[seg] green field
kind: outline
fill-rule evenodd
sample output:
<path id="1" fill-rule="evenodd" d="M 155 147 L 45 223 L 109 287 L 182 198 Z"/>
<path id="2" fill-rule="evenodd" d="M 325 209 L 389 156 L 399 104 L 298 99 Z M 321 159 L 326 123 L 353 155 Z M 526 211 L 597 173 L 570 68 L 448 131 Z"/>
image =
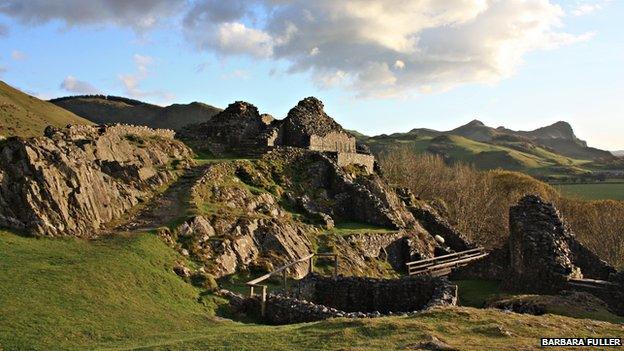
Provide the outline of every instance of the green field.
<path id="1" fill-rule="evenodd" d="M 559 184 L 554 186 L 566 196 L 587 200 L 603 200 L 605 199 L 620 200 L 624 201 L 624 182 L 605 182 L 601 183 L 579 184 Z"/>
<path id="2" fill-rule="evenodd" d="M 222 318 L 229 316 L 225 300 L 192 287 L 172 272 L 173 263 L 184 259 L 150 233 L 111 237 L 92 241 L 73 239 L 34 239 L 0 231 L 0 350 L 321 350 L 417 350 L 418 343 L 431 337 L 436 337 L 461 350 L 482 350 L 485 346 L 494 350 L 532 349 L 537 347 L 540 337 L 571 335 L 582 337 L 597 336 L 624 336 L 624 325 L 550 315 L 540 317 L 464 307 L 438 308 L 416 316 L 353 320 L 341 319 L 283 326 L 273 326 L 236 322 Z"/>

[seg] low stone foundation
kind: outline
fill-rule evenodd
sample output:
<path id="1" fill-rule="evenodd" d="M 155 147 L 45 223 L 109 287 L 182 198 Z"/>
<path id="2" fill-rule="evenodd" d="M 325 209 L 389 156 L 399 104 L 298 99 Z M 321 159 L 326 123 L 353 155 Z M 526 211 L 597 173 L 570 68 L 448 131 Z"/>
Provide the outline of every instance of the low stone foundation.
<path id="1" fill-rule="evenodd" d="M 363 154 L 352 152 L 327 152 L 328 156 L 340 167 L 344 167 L 353 164 L 359 165 L 364 167 L 368 173 L 374 173 L 374 164 L 375 160 L 373 155 Z"/>
<path id="2" fill-rule="evenodd" d="M 455 305 L 457 301 L 457 286 L 451 283 L 446 278 L 428 277 L 407 277 L 399 279 L 379 279 L 359 277 L 339 277 L 335 278 L 316 275 L 311 275 L 298 282 L 288 294 L 271 294 L 267 296 L 266 309 L 264 319 L 267 324 L 284 324 L 308 322 L 337 317 L 354 318 L 370 318 L 393 315 L 409 315 L 436 306 Z M 237 308 L 244 308 L 246 313 L 258 314 L 260 307 L 260 298 L 256 296 L 252 298 L 247 298 L 243 301 L 237 300 L 233 306 Z"/>

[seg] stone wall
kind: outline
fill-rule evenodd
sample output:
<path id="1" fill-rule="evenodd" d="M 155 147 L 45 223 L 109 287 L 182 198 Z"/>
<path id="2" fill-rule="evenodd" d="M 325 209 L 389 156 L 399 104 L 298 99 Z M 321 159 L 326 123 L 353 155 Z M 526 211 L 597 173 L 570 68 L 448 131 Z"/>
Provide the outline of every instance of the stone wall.
<path id="1" fill-rule="evenodd" d="M 417 277 L 406 277 L 399 279 L 379 279 L 363 277 L 346 277 L 340 276 L 335 278 L 316 275 L 311 275 L 299 282 L 300 286 L 293 297 L 311 301 L 317 304 L 348 312 L 378 313 L 382 314 L 417 311 L 427 308 L 431 304 L 445 304 L 454 305 L 456 301 L 456 286 L 449 283 L 446 279 L 423 276 Z M 440 303 L 431 301 L 440 299 Z"/>
<path id="2" fill-rule="evenodd" d="M 173 129 L 154 129 L 144 126 L 121 124 L 115 124 L 113 125 L 100 126 L 105 129 L 108 135 L 123 136 L 129 134 L 147 138 L 161 137 L 159 138 L 174 140 L 176 133 Z M 70 127 L 68 132 L 77 134 L 82 133 L 89 132 L 89 126 L 81 125 L 75 125 Z"/>
<path id="3" fill-rule="evenodd" d="M 270 119 L 265 115 L 261 115 L 255 106 L 246 102 L 238 101 L 231 104 L 224 110 L 214 116 L 207 122 L 188 126 L 179 133 L 180 138 L 197 150 L 211 153 L 220 156 L 236 155 L 243 156 L 257 156 L 267 151 L 270 141 L 277 137 L 272 132 L 270 126 Z"/>
<path id="4" fill-rule="evenodd" d="M 314 134 L 309 136 L 308 148 L 311 150 L 320 151 L 330 151 L 335 152 L 356 153 L 356 138 L 344 132 L 332 132 L 323 136 L 315 135 Z"/>
<path id="5" fill-rule="evenodd" d="M 315 275 L 311 275 L 298 282 L 292 293 L 287 294 L 271 294 L 267 296 L 265 322 L 271 324 L 284 324 L 308 322 L 337 317 L 354 318 L 370 318 L 395 315 L 414 315 L 420 311 L 438 306 L 456 305 L 457 299 L 457 286 L 443 278 L 417 277 L 388 280 L 367 278 L 345 277 L 332 278 Z M 238 296 L 232 296 L 230 303 L 237 312 L 259 315 L 260 307 L 260 297 L 246 298 L 242 299 Z"/>
<path id="6" fill-rule="evenodd" d="M 567 242 L 571 252 L 571 256 L 570 257 L 573 263 L 580 268 L 583 275 L 586 278 L 602 280 L 609 280 L 612 274 L 616 273 L 616 269 L 600 258 L 593 252 L 578 241 L 575 236 L 570 234 L 567 238 Z"/>
<path id="7" fill-rule="evenodd" d="M 408 241 L 409 237 L 402 230 L 395 233 L 380 233 L 382 234 L 367 233 L 348 235 L 345 239 L 349 246 L 357 251 L 358 256 L 365 260 L 376 259 L 380 259 L 385 261 L 390 264 L 395 271 L 405 271 L 405 263 L 411 260 L 410 250 Z"/>
<path id="8" fill-rule="evenodd" d="M 567 234 L 566 229 L 559 216 L 558 212 L 552 204 L 546 203 L 537 196 L 529 195 L 520 200 L 518 204 L 510 208 L 510 237 L 509 241 L 510 257 L 510 275 L 502 282 L 506 289 L 520 291 L 526 291 L 534 293 L 555 293 L 561 290 L 567 283 L 568 279 L 582 277 L 580 269 L 574 265 L 570 258 L 571 252 L 566 240 Z"/>
<path id="9" fill-rule="evenodd" d="M 329 157 L 335 161 L 339 167 L 344 167 L 353 164 L 363 166 L 370 175 L 374 172 L 374 164 L 375 160 L 374 156 L 365 154 L 361 154 L 352 152 L 338 152 L 336 153 L 330 153 Z"/>

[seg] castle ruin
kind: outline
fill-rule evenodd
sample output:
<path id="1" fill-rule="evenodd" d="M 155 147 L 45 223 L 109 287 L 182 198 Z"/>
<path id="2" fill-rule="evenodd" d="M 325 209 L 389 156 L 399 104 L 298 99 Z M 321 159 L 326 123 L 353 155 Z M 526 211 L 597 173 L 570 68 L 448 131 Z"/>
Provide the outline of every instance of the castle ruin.
<path id="1" fill-rule="evenodd" d="M 373 155 L 358 147 L 355 137 L 343 129 L 342 126 L 325 113 L 323 103 L 314 97 L 309 97 L 302 100 L 293 108 L 289 112 L 284 120 L 277 120 L 266 114 L 261 115 L 256 107 L 250 103 L 239 101 L 231 104 L 223 111 L 206 122 L 188 127 L 180 133 L 180 138 L 184 140 L 198 150 L 205 151 L 218 156 L 226 156 L 231 155 L 252 157 L 260 155 L 280 147 L 295 147 L 324 153 L 340 166 L 355 164 L 364 167 L 368 173 L 372 173 L 375 161 Z"/>

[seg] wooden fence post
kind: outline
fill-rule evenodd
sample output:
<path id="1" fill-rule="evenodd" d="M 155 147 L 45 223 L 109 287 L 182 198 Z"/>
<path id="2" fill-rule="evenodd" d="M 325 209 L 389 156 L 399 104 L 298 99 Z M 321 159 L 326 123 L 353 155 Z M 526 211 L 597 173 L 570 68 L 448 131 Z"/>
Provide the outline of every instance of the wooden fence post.
<path id="1" fill-rule="evenodd" d="M 287 273 L 285 268 L 283 271 L 283 285 L 284 291 L 287 287 Z"/>
<path id="2" fill-rule="evenodd" d="M 254 295 L 254 286 L 252 285 L 250 285 L 250 295 L 248 296 L 253 297 Z"/>
<path id="3" fill-rule="evenodd" d="M 311 256 L 309 259 L 309 270 L 308 274 L 313 274 L 314 265 L 313 258 L 315 256 Z"/>
<path id="4" fill-rule="evenodd" d="M 262 287 L 261 304 L 261 316 L 264 317 L 266 312 L 266 304 L 267 288 L 264 284 Z"/>

